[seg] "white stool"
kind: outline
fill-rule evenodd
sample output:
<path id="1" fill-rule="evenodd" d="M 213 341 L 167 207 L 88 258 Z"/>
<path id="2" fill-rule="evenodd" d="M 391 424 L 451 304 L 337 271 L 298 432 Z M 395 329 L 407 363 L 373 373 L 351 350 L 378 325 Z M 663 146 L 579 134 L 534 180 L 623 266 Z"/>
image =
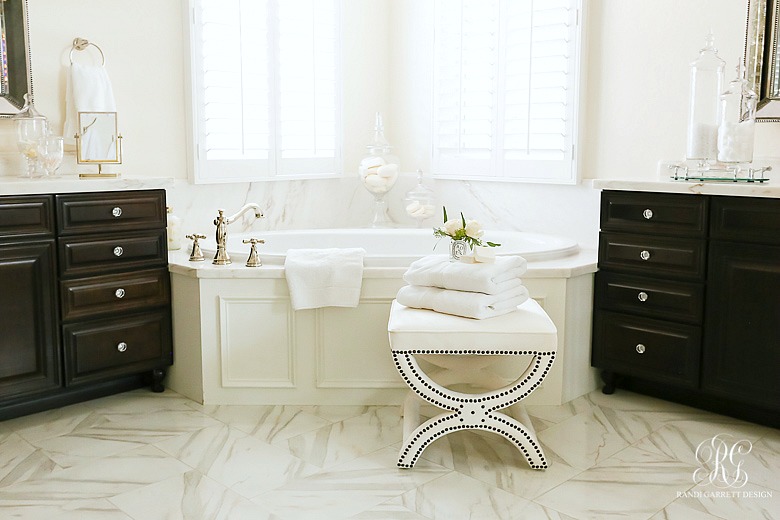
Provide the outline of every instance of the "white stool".
<path id="1" fill-rule="evenodd" d="M 404 402 L 404 440 L 398 463 L 399 468 L 411 468 L 428 445 L 441 436 L 461 429 L 481 429 L 501 434 L 516 445 L 533 469 L 546 469 L 547 463 L 531 423 L 520 402 L 539 386 L 548 373 L 555 357 L 558 330 L 538 303 L 530 299 L 513 312 L 499 317 L 482 320 L 469 319 L 426 310 L 409 308 L 393 300 L 388 325 L 389 340 L 395 365 L 412 392 Z M 505 380 L 485 369 L 496 362 L 495 356 L 514 356 L 518 355 L 533 356 L 527 369 L 517 380 L 507 385 Z M 442 385 L 456 383 L 491 384 L 495 387 L 498 380 L 501 389 L 473 394 L 451 390 Z M 415 356 L 450 371 L 437 383 L 421 369 Z M 419 397 L 446 411 L 419 424 Z M 517 419 L 498 411 L 513 405 L 520 415 Z"/>

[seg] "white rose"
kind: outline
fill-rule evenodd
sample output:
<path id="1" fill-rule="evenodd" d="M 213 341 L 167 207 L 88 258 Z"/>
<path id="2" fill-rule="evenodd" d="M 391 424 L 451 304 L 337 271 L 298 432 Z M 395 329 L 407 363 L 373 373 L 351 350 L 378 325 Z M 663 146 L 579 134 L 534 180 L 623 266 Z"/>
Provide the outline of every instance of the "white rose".
<path id="1" fill-rule="evenodd" d="M 448 235 L 453 235 L 462 228 L 462 223 L 460 219 L 450 219 L 445 222 L 443 229 Z"/>
<path id="2" fill-rule="evenodd" d="M 465 230 L 467 236 L 472 237 L 470 238 L 478 239 L 482 237 L 484 233 L 479 222 L 475 220 L 467 220 Z"/>

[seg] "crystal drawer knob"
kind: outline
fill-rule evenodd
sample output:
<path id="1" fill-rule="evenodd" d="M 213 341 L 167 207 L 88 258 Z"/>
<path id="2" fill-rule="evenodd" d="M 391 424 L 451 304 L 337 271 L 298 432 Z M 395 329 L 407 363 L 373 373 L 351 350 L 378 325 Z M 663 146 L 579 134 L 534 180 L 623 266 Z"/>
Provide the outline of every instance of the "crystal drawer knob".
<path id="1" fill-rule="evenodd" d="M 117 257 L 121 257 L 123 255 L 124 251 L 122 247 L 120 246 L 116 246 L 113 250 L 113 254 Z"/>
<path id="2" fill-rule="evenodd" d="M 124 297 L 125 295 L 126 294 L 124 289 L 122 288 L 118 288 L 117 290 L 116 288 L 115 294 L 116 298 L 120 299 Z"/>
<path id="3" fill-rule="evenodd" d="M 124 352 L 127 350 L 128 346 L 125 342 L 120 342 L 116 347 L 118 352 Z"/>
<path id="4" fill-rule="evenodd" d="M 652 210 L 648 208 L 649 209 L 645 209 L 642 214 L 644 218 L 649 220 L 650 219 L 653 217 L 653 212 Z"/>
<path id="5" fill-rule="evenodd" d="M 636 345 L 635 349 L 637 353 L 642 354 L 644 353 L 646 349 L 645 345 L 644 345 L 640 343 Z"/>
<path id="6" fill-rule="evenodd" d="M 122 215 L 122 211 L 121 207 L 114 207 L 112 210 L 112 215 L 116 218 L 120 217 Z"/>
<path id="7" fill-rule="evenodd" d="M 640 302 L 644 302 L 647 301 L 648 297 L 648 295 L 646 292 L 642 291 L 640 291 L 637 296 L 637 297 Z"/>
<path id="8" fill-rule="evenodd" d="M 650 259 L 650 252 L 646 250 L 644 250 L 640 252 L 640 256 L 641 260 L 646 261 Z"/>

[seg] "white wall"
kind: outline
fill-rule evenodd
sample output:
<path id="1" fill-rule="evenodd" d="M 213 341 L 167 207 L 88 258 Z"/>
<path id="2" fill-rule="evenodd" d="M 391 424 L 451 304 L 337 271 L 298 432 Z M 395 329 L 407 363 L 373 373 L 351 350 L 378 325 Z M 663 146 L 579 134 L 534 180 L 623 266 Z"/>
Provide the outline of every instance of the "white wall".
<path id="1" fill-rule="evenodd" d="M 246 201 L 257 201 L 267 209 L 268 220 L 255 225 L 257 230 L 281 228 L 360 226 L 370 221 L 371 199 L 353 173 L 371 132 L 375 110 L 384 111 L 388 137 L 398 148 L 404 170 L 427 169 L 430 140 L 425 115 L 431 101 L 413 94 L 431 82 L 421 69 L 420 57 L 430 36 L 422 25 L 422 17 L 409 16 L 408 8 L 428 10 L 432 0 L 345 0 L 345 51 L 358 60 L 345 72 L 345 170 L 351 176 L 341 179 L 206 186 L 192 186 L 187 181 L 185 90 L 184 2 L 180 0 L 32 0 L 29 5 L 36 105 L 60 129 L 64 118 L 65 76 L 72 39 L 78 36 L 97 42 L 104 50 L 117 101 L 120 130 L 124 137 L 124 164 L 114 168 L 127 176 L 164 176 L 178 179 L 168 197 L 184 221 L 184 230 L 212 233 L 210 221 L 219 206 L 231 211 Z M 707 31 L 712 27 L 721 53 L 731 71 L 741 56 L 744 36 L 746 0 L 585 0 L 588 11 L 585 68 L 587 78 L 580 144 L 582 178 L 655 178 L 657 161 L 679 159 L 684 154 L 689 62 L 695 58 Z M 484 221 L 487 226 L 555 233 L 573 237 L 589 247 L 596 244 L 598 224 L 598 192 L 583 184 L 573 187 L 483 182 L 432 181 L 442 204 Z M 14 176 L 23 166 L 9 121 L 0 120 L 0 176 Z M 780 124 L 758 124 L 756 156 L 779 156 Z M 403 194 L 415 184 L 413 177 L 403 177 L 389 196 L 391 214 L 403 225 L 413 225 L 403 214 Z M 65 173 L 95 169 L 75 163 L 71 155 L 61 169 Z M 375 30 L 384 19 L 392 22 L 388 30 Z M 360 16 L 367 16 L 370 22 L 358 23 Z"/>

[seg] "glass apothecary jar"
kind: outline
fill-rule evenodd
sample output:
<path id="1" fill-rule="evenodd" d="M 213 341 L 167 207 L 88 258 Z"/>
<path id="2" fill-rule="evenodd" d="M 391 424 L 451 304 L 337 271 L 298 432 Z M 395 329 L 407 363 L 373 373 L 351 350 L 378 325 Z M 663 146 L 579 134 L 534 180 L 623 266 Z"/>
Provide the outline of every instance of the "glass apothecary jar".
<path id="1" fill-rule="evenodd" d="M 690 83 L 688 125 L 686 158 L 703 164 L 713 162 L 717 159 L 718 151 L 719 97 L 723 90 L 725 61 L 718 56 L 718 52 L 714 45 L 714 35 L 710 32 L 705 41 L 705 46 L 700 50 L 699 55 L 690 65 Z"/>
<path id="2" fill-rule="evenodd" d="M 384 136 L 383 120 L 381 114 L 376 113 L 374 138 L 371 144 L 367 145 L 367 154 L 361 161 L 359 167 L 359 173 L 362 184 L 374 197 L 374 213 L 372 221 L 372 227 L 391 227 L 395 224 L 390 218 L 387 211 L 385 196 L 396 184 L 400 170 L 400 161 L 392 152 L 392 147 Z"/>
<path id="3" fill-rule="evenodd" d="M 422 227 L 422 222 L 427 219 L 433 217 L 436 210 L 436 197 L 434 191 L 423 184 L 423 170 L 417 169 L 417 184 L 412 190 L 408 191 L 404 200 L 404 205 L 407 215 L 416 220 L 418 227 Z"/>
<path id="4" fill-rule="evenodd" d="M 756 93 L 750 89 L 742 71 L 738 68 L 737 77 L 729 83 L 727 89 L 720 95 L 720 121 L 718 129 L 718 161 L 725 163 L 750 163 L 753 159 L 757 97 Z"/>

